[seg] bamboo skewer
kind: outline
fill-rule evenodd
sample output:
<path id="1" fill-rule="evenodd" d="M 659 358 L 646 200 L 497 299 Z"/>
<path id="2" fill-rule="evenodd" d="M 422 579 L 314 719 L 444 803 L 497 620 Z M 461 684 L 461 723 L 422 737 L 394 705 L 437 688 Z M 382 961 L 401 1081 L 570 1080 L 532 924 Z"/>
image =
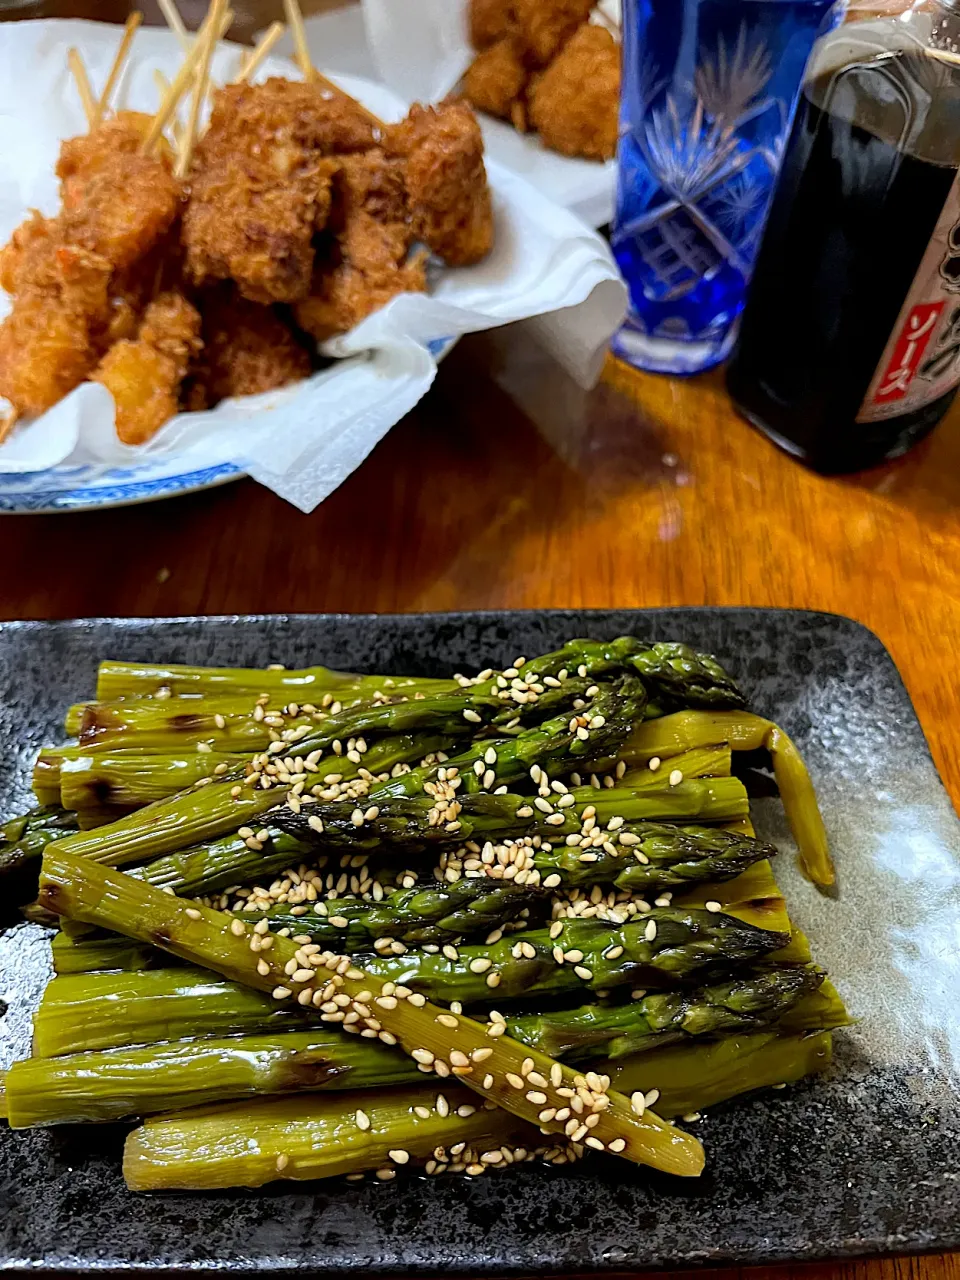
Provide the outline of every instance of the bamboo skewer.
<path id="1" fill-rule="evenodd" d="M 154 80 L 160 94 L 161 102 L 170 88 L 170 81 L 158 68 L 154 73 Z M 183 127 L 178 118 L 174 115 L 170 126 L 172 135 L 178 151 L 183 139 Z"/>
<path id="2" fill-rule="evenodd" d="M 97 103 L 94 97 L 87 72 L 77 48 L 71 48 L 67 55 L 68 64 L 75 80 L 85 115 L 87 119 L 88 128 L 93 129 L 96 125 L 98 120 L 97 111 Z"/>
<path id="3" fill-rule="evenodd" d="M 156 144 L 174 113 L 183 95 L 192 81 L 197 67 L 206 49 L 206 35 L 215 33 L 214 40 L 219 37 L 222 21 L 230 17 L 229 11 L 224 15 L 220 4 L 214 17 L 214 5 L 210 9 L 198 35 L 179 68 L 144 140 L 142 151 L 148 154 Z"/>
<path id="4" fill-rule="evenodd" d="M 241 82 L 249 80 L 269 54 L 286 29 L 283 23 L 278 21 L 271 24 L 244 62 L 238 78 Z"/>
<path id="5" fill-rule="evenodd" d="M 177 161 L 176 174 L 182 180 L 189 168 L 196 139 L 201 107 L 206 94 L 212 56 L 226 8 L 226 0 L 213 0 L 202 33 L 196 44 L 201 47 L 201 52 L 186 131 Z"/>
<path id="6" fill-rule="evenodd" d="M 357 107 L 372 126 L 381 130 L 385 127 L 382 121 L 333 82 L 316 70 L 311 60 L 301 11 L 297 0 L 284 0 L 284 9 L 295 47 L 295 59 L 304 79 L 313 82 L 316 86 L 351 102 Z"/>
<path id="7" fill-rule="evenodd" d="M 173 0 L 158 0 L 159 6 L 166 23 L 178 40 L 184 53 L 189 52 L 191 46 L 187 30 Z"/>
<path id="8" fill-rule="evenodd" d="M 143 15 L 138 10 L 130 14 L 126 22 L 123 35 L 96 108 L 96 123 L 102 120 L 117 82 L 124 63 L 127 57 L 135 34 L 142 22 Z"/>

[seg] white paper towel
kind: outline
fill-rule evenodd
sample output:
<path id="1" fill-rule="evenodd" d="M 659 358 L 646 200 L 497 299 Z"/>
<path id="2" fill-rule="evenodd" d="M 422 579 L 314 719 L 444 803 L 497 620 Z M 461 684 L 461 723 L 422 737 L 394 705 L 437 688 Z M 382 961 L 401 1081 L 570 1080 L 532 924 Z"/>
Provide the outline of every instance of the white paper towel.
<path id="1" fill-rule="evenodd" d="M 101 386 L 85 383 L 39 420 L 20 426 L 0 450 L 0 472 L 32 472 L 62 463 L 86 463 L 112 469 L 151 454 L 177 454 L 188 470 L 230 461 L 305 511 L 311 510 L 355 469 L 379 440 L 427 391 L 437 370 L 429 345 L 458 335 L 525 319 L 573 375 L 586 385 L 597 378 L 605 349 L 625 310 L 625 292 L 606 244 L 576 219 L 510 173 L 490 163 L 496 222 L 496 244 L 490 257 L 476 267 L 440 270 L 431 295 L 403 295 L 322 350 L 342 359 L 306 381 L 278 392 L 226 402 L 209 412 L 178 415 L 143 447 L 122 446 L 114 432 L 112 399 Z M 119 28 L 97 23 L 47 20 L 6 25 L 0 49 L 0 240 L 5 240 L 32 206 L 51 213 L 58 205 L 53 168 L 61 139 L 85 131 L 84 116 L 65 62 L 68 48 L 77 46 L 96 86 L 103 83 L 119 39 Z M 155 68 L 172 77 L 182 57 L 173 36 L 162 29 L 140 29 L 119 88 L 119 105 L 147 111 L 156 110 Z M 384 119 L 401 119 L 405 105 L 381 85 L 340 76 L 341 85 Z M 234 76 L 242 49 L 222 44 L 214 58 L 213 79 L 222 82 Z M 290 63 L 271 58 L 260 74 L 293 74 Z M 538 325 L 534 318 L 550 312 L 549 323 Z"/>

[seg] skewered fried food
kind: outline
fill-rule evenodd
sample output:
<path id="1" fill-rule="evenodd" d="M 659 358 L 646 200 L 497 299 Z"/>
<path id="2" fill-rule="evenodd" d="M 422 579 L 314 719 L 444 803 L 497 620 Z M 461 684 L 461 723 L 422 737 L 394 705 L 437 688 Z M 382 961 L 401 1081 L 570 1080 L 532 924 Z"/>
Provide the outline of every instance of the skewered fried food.
<path id="1" fill-rule="evenodd" d="M 151 117 L 125 112 L 100 125 L 87 135 L 64 142 L 56 172 L 61 179 L 63 239 L 102 256 L 118 270 L 129 266 L 151 250 L 170 228 L 181 210 L 181 189 L 171 170 L 170 158 L 165 150 L 146 156 L 139 149 Z"/>
<path id="2" fill-rule="evenodd" d="M 224 398 L 262 393 L 308 377 L 311 370 L 310 355 L 274 308 L 250 302 L 239 296 L 231 287 L 221 287 L 204 294 L 202 300 L 204 351 L 195 382 L 190 390 L 190 408 L 200 408 Z"/>
<path id="3" fill-rule="evenodd" d="M 199 313 L 181 294 L 172 291 L 160 295 L 147 306 L 136 340 L 123 340 L 113 344 L 91 377 L 111 390 L 116 406 L 116 429 L 121 442 L 131 445 L 140 444 L 151 438 L 162 425 L 179 411 L 179 392 L 190 363 L 202 346 L 200 338 L 201 319 Z"/>
<path id="4" fill-rule="evenodd" d="M 464 102 L 450 102 L 434 108 L 414 104 L 407 118 L 391 131 L 390 146 L 406 159 L 406 179 L 414 234 L 449 265 L 460 266 L 476 263 L 488 254 L 493 244 L 493 212 L 483 157 L 483 140 L 475 115 Z"/>
<path id="5" fill-rule="evenodd" d="M 583 24 L 552 62 L 534 82 L 529 95 L 530 121 L 547 146 L 563 154 L 601 160 L 610 159 L 616 152 L 620 82 L 620 49 L 610 32 L 601 26 Z"/>
<path id="6" fill-rule="evenodd" d="M 325 157 L 347 151 L 359 151 L 373 145 L 373 127 L 355 104 L 308 83 L 272 79 L 260 85 L 230 84 L 216 94 L 209 128 L 199 144 L 191 176 L 191 196 L 183 224 L 187 271 L 194 282 L 233 278 L 245 297 L 261 303 L 298 301 L 309 293 L 314 258 L 313 235 L 326 224 L 336 163 Z"/>
<path id="7" fill-rule="evenodd" d="M 514 27 L 516 20 L 514 0 L 471 0 L 469 11 L 469 27 L 471 44 L 479 51 L 498 40 Z"/>
<path id="8" fill-rule="evenodd" d="M 40 246 L 44 251 L 34 263 L 35 273 L 29 283 L 21 278 L 12 310 L 0 327 L 0 392 L 20 415 L 43 413 L 86 378 L 98 358 L 96 339 L 107 315 L 107 294 L 110 266 L 103 258 L 73 246 L 58 245 L 53 238 Z"/>
<path id="9" fill-rule="evenodd" d="M 513 0 L 519 32 L 529 61 L 533 66 L 543 67 L 555 57 L 564 44 L 589 17 L 594 0 Z"/>
<path id="10" fill-rule="evenodd" d="M 49 258 L 59 240 L 59 229 L 56 219 L 45 217 L 34 209 L 19 227 L 15 229 L 9 242 L 0 249 L 0 285 L 8 294 L 15 295 L 28 286 L 35 273 L 42 269 L 44 260 Z"/>
<path id="11" fill-rule="evenodd" d="M 479 53 L 464 75 L 464 95 L 474 108 L 505 119 L 511 119 L 516 105 L 523 94 L 529 76 L 522 60 L 522 48 L 516 36 L 508 33 Z"/>
<path id="12" fill-rule="evenodd" d="M 326 259 L 319 259 L 311 296 L 295 307 L 296 321 L 319 342 L 349 329 L 401 292 L 425 292 L 425 268 L 422 259 L 407 260 L 413 238 L 402 161 L 378 149 L 343 159 L 337 182 L 337 194 L 330 225 L 333 238 L 328 244 Z"/>

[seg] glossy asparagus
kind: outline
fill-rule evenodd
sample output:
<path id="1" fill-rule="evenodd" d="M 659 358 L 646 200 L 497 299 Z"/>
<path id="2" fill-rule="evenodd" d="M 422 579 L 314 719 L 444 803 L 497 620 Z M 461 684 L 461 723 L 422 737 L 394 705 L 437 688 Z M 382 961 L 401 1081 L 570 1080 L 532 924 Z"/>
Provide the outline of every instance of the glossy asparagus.
<path id="1" fill-rule="evenodd" d="M 814 992 L 824 979 L 821 973 L 811 969 L 779 967 L 748 973 L 730 981 L 687 990 L 649 994 L 627 1004 L 612 1006 L 589 1004 L 576 1009 L 507 1017 L 508 1034 L 563 1060 L 581 1061 L 601 1057 L 615 1060 L 633 1053 L 683 1040 L 752 1031 L 778 1021 L 804 997 Z"/>
<path id="2" fill-rule="evenodd" d="M 303 669 L 269 668 L 219 668 L 172 664 L 140 664 L 106 660 L 99 665 L 97 683 L 97 698 L 102 701 L 162 693 L 166 695 L 218 696 L 248 693 L 255 697 L 266 692 L 295 700 L 319 703 L 326 691 L 336 696 L 373 697 L 376 692 L 387 695 L 446 692 L 457 688 L 456 681 L 380 675 L 363 676 L 318 666 Z"/>
<path id="3" fill-rule="evenodd" d="M 835 882 L 835 871 L 829 851 L 829 844 L 813 785 L 801 755 L 789 736 L 773 722 L 745 711 L 682 711 L 661 719 L 648 720 L 636 726 L 621 751 L 621 757 L 629 763 L 643 763 L 655 756 L 662 757 L 720 741 L 726 742 L 736 751 L 767 750 L 770 755 L 784 808 L 806 873 L 813 882 L 827 888 Z"/>
<path id="4" fill-rule="evenodd" d="M 580 1097 L 592 1124 L 577 1121 L 568 1136 L 656 1168 L 683 1176 L 697 1176 L 703 1169 L 703 1151 L 698 1141 L 649 1113 L 639 1116 L 625 1097 L 607 1092 L 600 1077 L 587 1078 L 504 1035 L 490 1035 L 488 1026 L 436 1007 L 405 987 L 389 986 L 337 953 L 311 952 L 279 935 L 267 935 L 272 945 L 264 950 L 262 935 L 248 933 L 240 920 L 206 908 L 187 906 L 178 899 L 83 858 L 71 857 L 50 846 L 44 858 L 40 900 L 47 909 L 154 944 L 254 988 L 271 992 L 278 1002 L 295 1002 L 323 1020 L 358 1029 L 353 1034 L 371 1031 L 384 1043 L 396 1045 L 437 1075 L 454 1074 L 473 1091 L 516 1116 L 562 1134 L 569 1122 L 556 1120 L 568 1097 Z M 346 997 L 346 1005 L 335 1003 L 333 996 Z"/>
<path id="5" fill-rule="evenodd" d="M 33 1057 L 14 1063 L 6 1074 L 5 1087 L 9 1123 L 13 1128 L 84 1122 L 106 1122 L 240 1099 L 295 1092 L 379 1088 L 423 1083 L 415 1061 L 387 1046 L 318 1026 L 312 1029 L 279 1034 L 184 1041 L 47 1058 Z"/>
<path id="6" fill-rule="evenodd" d="M 242 911 L 240 917 L 254 925 L 264 919 L 271 931 L 286 927 L 297 935 L 309 935 L 313 942 L 352 953 L 369 947 L 375 939 L 388 937 L 407 943 L 445 943 L 465 937 L 482 935 L 517 917 L 523 911 L 545 903 L 546 895 L 538 889 L 511 880 L 463 879 L 453 884 L 429 881 L 385 895 L 380 902 L 342 899 L 311 904 L 310 908 L 282 906 L 262 911 Z"/>
<path id="7" fill-rule="evenodd" d="M 123 1170 L 131 1190 L 207 1189 L 262 1185 L 281 1178 L 308 1179 L 376 1168 L 389 1178 L 398 1164 L 424 1162 L 429 1173 L 470 1171 L 474 1176 L 487 1167 L 480 1160 L 487 1150 L 494 1169 L 506 1164 L 492 1158 L 506 1144 L 516 1162 L 532 1159 L 545 1139 L 500 1110 L 474 1109 L 469 1093 L 444 1086 L 442 1090 L 423 1088 L 388 1097 L 389 1114 L 383 1111 L 382 1095 L 320 1095 L 229 1104 L 151 1120 L 128 1135 Z M 645 1094 L 658 1090 L 657 1108 L 666 1116 L 694 1114 L 744 1093 L 787 1083 L 827 1070 L 831 1056 L 831 1034 L 786 1037 L 769 1032 L 723 1040 L 704 1046 L 681 1045 L 625 1059 L 613 1069 L 626 1088 Z M 367 1142 L 361 1145 L 352 1108 L 370 1122 Z M 411 1118 L 431 1126 L 429 1132 L 413 1127 Z"/>
<path id="8" fill-rule="evenodd" d="M 485 1171 L 480 1155 L 507 1145 L 526 1154 L 544 1146 L 537 1129 L 498 1109 L 485 1109 L 466 1088 L 444 1085 L 443 1090 L 401 1089 L 379 1093 L 283 1098 L 195 1109 L 173 1117 L 159 1117 L 134 1130 L 125 1141 L 123 1172 L 129 1190 L 214 1189 L 236 1186 L 257 1187 L 278 1179 L 309 1180 L 381 1169 L 389 1179 L 400 1166 L 432 1161 L 431 1172 L 436 1171 L 438 1147 L 446 1162 L 466 1169 L 465 1162 L 445 1153 L 462 1142 L 476 1157 L 475 1173 Z"/>
<path id="9" fill-rule="evenodd" d="M 703 981 L 773 952 L 787 943 L 790 935 L 758 928 L 722 913 L 693 909 L 655 908 L 641 919 L 616 926 L 595 919 L 571 918 L 555 922 L 551 929 L 524 930 L 491 945 L 466 945 L 434 953 L 418 950 L 401 955 L 374 955 L 357 958 L 359 965 L 382 980 L 398 982 L 433 999 L 471 1003 L 538 996 L 576 995 L 628 985 L 666 987 L 693 979 Z"/>
<path id="10" fill-rule="evenodd" d="M 671 1117 L 699 1112 L 737 1096 L 788 1083 L 825 1071 L 831 1065 L 832 1037 L 829 1031 L 806 1035 L 785 1035 L 771 1030 L 747 1035 L 733 1035 L 709 1044 L 679 1044 L 651 1052 L 642 1052 L 606 1065 L 613 1083 L 625 1092 L 657 1090 L 654 1103 L 659 1113 Z"/>

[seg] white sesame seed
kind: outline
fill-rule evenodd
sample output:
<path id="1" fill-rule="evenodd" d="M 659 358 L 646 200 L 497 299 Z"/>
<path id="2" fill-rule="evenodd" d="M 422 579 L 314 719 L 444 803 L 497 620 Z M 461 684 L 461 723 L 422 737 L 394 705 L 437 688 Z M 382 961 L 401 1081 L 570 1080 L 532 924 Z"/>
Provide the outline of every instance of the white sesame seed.
<path id="1" fill-rule="evenodd" d="M 233 919 L 230 926 L 230 930 L 233 935 L 240 937 L 244 936 L 246 929 L 244 922 L 238 919 Z"/>
<path id="2" fill-rule="evenodd" d="M 618 1154 L 624 1150 L 626 1146 L 626 1141 L 622 1138 L 616 1138 L 607 1143 L 607 1149 L 612 1152 Z"/>
<path id="3" fill-rule="evenodd" d="M 463 712 L 463 718 L 471 723 L 481 723 L 481 716 L 474 710 L 470 708 L 466 708 Z"/>
<path id="4" fill-rule="evenodd" d="M 494 988 L 500 985 L 501 979 L 501 975 L 495 972 L 487 975 L 486 980 L 486 985 L 489 987 Z"/>
<path id="5" fill-rule="evenodd" d="M 200 920 L 202 917 L 201 912 L 195 908 L 187 907 L 185 913 L 189 919 Z"/>
<path id="6" fill-rule="evenodd" d="M 682 771 L 678 769 L 674 769 L 669 776 L 669 784 L 672 788 L 678 785 L 683 781 L 683 775 Z"/>
<path id="7" fill-rule="evenodd" d="M 276 1168 L 278 1172 L 282 1172 L 287 1166 L 289 1162 L 289 1157 L 285 1154 L 282 1153 L 276 1157 Z"/>
<path id="8" fill-rule="evenodd" d="M 661 761 L 660 757 L 654 756 L 648 761 L 648 766 L 651 771 L 655 771 L 660 768 Z"/>
<path id="9" fill-rule="evenodd" d="M 398 1164 L 404 1165 L 408 1163 L 411 1158 L 408 1151 L 401 1149 L 395 1149 L 388 1152 L 389 1158 Z"/>
<path id="10" fill-rule="evenodd" d="M 649 943 L 655 940 L 657 933 L 657 926 L 655 920 L 649 920 L 644 931 L 644 939 Z"/>
<path id="11" fill-rule="evenodd" d="M 643 1116 L 646 1105 L 645 1096 L 642 1091 L 637 1091 L 631 1094 L 631 1106 L 634 1112 L 639 1116 Z"/>
<path id="12" fill-rule="evenodd" d="M 285 999 L 291 995 L 291 990 L 283 986 L 277 986 L 272 993 L 273 998 L 279 1000 Z"/>
<path id="13" fill-rule="evenodd" d="M 705 903 L 705 909 L 710 912 L 714 913 L 718 913 L 722 911 L 722 906 L 720 902 L 715 900 L 710 900 Z"/>
<path id="14" fill-rule="evenodd" d="M 646 1107 L 650 1107 L 654 1105 L 660 1097 L 660 1090 L 655 1088 L 648 1091 L 644 1096 L 644 1102 Z"/>
<path id="15" fill-rule="evenodd" d="M 367 1114 L 363 1110 L 359 1109 L 355 1113 L 355 1120 L 357 1127 L 364 1131 L 370 1130 L 371 1122 Z"/>

